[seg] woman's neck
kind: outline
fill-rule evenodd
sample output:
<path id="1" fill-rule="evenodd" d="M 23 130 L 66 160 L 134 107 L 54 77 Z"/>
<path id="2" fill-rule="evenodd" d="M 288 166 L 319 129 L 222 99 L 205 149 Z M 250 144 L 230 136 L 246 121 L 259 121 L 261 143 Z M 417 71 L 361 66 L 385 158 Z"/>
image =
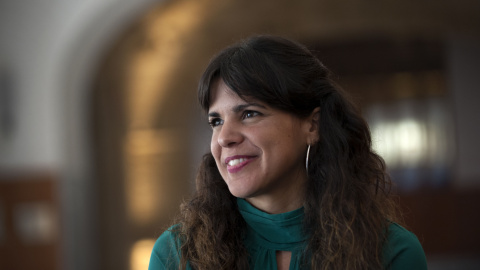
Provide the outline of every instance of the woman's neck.
<path id="1" fill-rule="evenodd" d="M 253 206 L 258 209 L 269 214 L 277 214 L 289 212 L 297 209 L 303 206 L 304 201 L 307 178 L 303 167 L 300 167 L 296 178 L 291 179 L 285 183 L 281 183 L 283 187 L 271 190 L 271 191 L 258 196 L 253 196 L 244 199 Z"/>
<path id="2" fill-rule="evenodd" d="M 245 198 L 246 201 L 256 208 L 260 210 L 269 214 L 277 214 L 289 212 L 297 209 L 303 206 L 303 192 L 300 194 L 294 194 L 297 192 L 289 192 L 288 194 L 284 194 L 284 196 L 265 196 L 259 197 Z"/>

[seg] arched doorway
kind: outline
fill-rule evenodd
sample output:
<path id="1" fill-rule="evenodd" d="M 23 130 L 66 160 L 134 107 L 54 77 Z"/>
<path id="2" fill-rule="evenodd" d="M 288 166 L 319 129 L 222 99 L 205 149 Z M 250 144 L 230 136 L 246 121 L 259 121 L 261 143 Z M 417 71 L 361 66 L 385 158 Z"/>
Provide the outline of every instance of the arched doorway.
<path id="1" fill-rule="evenodd" d="M 345 1 L 342 5 L 350 5 L 353 9 L 342 9 L 334 2 L 301 1 L 294 4 L 288 1 L 265 1 L 261 3 L 229 2 L 206 0 L 202 1 L 177 1 L 159 5 L 142 16 L 117 39 L 105 55 L 95 77 L 93 90 L 96 175 L 99 198 L 100 241 L 101 245 L 102 269 L 134 269 L 135 254 L 146 257 L 154 240 L 170 222 L 183 198 L 191 191 L 194 172 L 201 154 L 208 150 L 208 128 L 195 102 L 196 83 L 209 58 L 221 48 L 241 38 L 258 33 L 266 33 L 287 36 L 308 44 L 320 51 L 345 45 L 339 49 L 331 49 L 331 53 L 343 57 L 345 53 L 359 46 L 348 46 L 353 44 L 375 48 L 379 41 L 386 40 L 378 49 L 402 57 L 401 52 L 415 56 L 411 41 L 421 37 L 422 50 L 437 49 L 440 29 L 428 24 L 419 28 L 413 23 L 425 18 L 420 14 L 411 14 L 406 5 L 396 13 L 397 6 L 385 3 L 381 6 L 371 4 L 358 6 L 352 1 Z M 363 82 L 357 77 L 363 74 L 357 70 L 352 73 L 346 83 L 368 86 L 368 82 Z M 351 65 L 348 60 L 336 67 L 340 70 Z M 442 67 L 434 63 L 427 68 L 435 70 Z M 407 63 L 407 69 L 414 67 L 416 63 Z M 433 16 L 437 16 L 441 9 L 437 8 Z M 376 101 L 370 97 L 365 103 Z M 442 57 L 440 52 L 432 58 Z M 432 78 L 437 81 L 436 72 Z M 394 69 L 387 72 L 398 72 Z"/>

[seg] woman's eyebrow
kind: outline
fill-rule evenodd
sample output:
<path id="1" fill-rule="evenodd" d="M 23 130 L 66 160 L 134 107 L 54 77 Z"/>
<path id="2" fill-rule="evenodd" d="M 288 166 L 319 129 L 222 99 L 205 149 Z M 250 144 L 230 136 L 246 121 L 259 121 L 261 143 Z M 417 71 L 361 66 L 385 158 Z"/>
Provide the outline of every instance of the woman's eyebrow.
<path id="1" fill-rule="evenodd" d="M 220 117 L 220 114 L 214 111 L 213 112 L 209 112 L 208 115 L 208 117 Z"/>
<path id="2" fill-rule="evenodd" d="M 246 103 L 248 104 L 243 104 L 235 106 L 232 111 L 236 113 L 240 112 L 249 107 L 259 107 L 264 109 L 268 109 L 266 107 L 258 103 Z"/>
<path id="3" fill-rule="evenodd" d="M 238 106 L 233 107 L 232 111 L 235 113 L 238 113 L 249 107 L 259 107 L 265 109 L 267 109 L 267 107 L 258 103 L 252 102 L 254 103 L 249 103 L 237 105 Z M 208 117 L 220 117 L 220 114 L 217 112 L 213 111 L 208 113 Z"/>

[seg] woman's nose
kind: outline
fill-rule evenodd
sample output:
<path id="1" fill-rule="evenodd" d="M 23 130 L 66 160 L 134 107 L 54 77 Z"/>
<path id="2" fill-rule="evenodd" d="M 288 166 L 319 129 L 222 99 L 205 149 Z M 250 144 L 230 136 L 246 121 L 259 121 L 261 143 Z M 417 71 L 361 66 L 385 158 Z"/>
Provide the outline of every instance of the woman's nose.
<path id="1" fill-rule="evenodd" d="M 242 142 L 243 140 L 243 136 L 238 126 L 232 123 L 230 123 L 224 122 L 218 135 L 217 140 L 219 145 L 223 147 L 232 147 Z"/>

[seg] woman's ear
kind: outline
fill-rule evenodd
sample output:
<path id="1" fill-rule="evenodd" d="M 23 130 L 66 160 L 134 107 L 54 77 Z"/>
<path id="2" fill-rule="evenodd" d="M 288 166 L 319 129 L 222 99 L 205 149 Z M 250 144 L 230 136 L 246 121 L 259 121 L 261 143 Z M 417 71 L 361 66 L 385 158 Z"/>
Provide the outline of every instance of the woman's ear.
<path id="1" fill-rule="evenodd" d="M 312 112 L 307 118 L 308 122 L 307 123 L 308 128 L 307 141 L 308 144 L 313 145 L 317 143 L 319 139 L 319 132 L 318 134 L 319 127 L 320 111 L 320 107 L 316 107 Z"/>

